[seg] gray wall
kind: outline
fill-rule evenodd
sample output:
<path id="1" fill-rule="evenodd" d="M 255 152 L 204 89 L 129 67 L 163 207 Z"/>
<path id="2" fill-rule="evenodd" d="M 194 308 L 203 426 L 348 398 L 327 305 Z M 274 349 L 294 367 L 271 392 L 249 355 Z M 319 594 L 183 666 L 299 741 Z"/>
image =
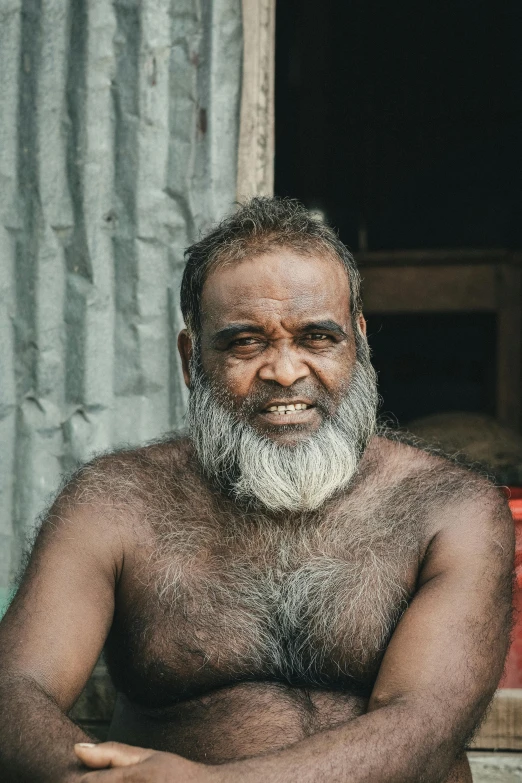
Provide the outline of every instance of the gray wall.
<path id="1" fill-rule="evenodd" d="M 177 303 L 184 248 L 214 221 L 230 210 L 235 199 L 242 58 L 241 1 L 233 0 L 0 0 L 0 387 L 0 603 L 5 600 L 9 581 L 18 565 L 23 540 L 60 482 L 61 475 L 94 453 L 119 444 L 145 442 L 181 424 L 185 399 L 174 342 L 182 322 Z"/>

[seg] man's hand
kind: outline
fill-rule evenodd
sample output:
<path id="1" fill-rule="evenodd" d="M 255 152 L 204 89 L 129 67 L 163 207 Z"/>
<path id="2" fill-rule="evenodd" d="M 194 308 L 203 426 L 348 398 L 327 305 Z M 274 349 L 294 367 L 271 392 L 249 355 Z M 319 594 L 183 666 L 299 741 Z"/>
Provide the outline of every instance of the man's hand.
<path id="1" fill-rule="evenodd" d="M 106 742 L 101 744 L 80 743 L 75 745 L 75 753 L 84 765 L 95 771 L 87 772 L 81 779 L 82 783 L 117 783 L 121 781 L 127 783 L 211 783 L 219 783 L 218 768 L 190 761 L 175 754 L 155 751 L 115 742 Z"/>

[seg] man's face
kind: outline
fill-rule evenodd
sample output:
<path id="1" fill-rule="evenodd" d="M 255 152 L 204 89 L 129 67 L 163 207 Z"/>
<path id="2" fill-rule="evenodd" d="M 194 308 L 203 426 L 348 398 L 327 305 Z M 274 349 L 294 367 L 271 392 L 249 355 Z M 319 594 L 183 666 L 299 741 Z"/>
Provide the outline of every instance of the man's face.
<path id="1" fill-rule="evenodd" d="M 214 269 L 206 280 L 202 294 L 201 362 L 203 371 L 233 410 L 261 434 L 280 444 L 292 445 L 304 439 L 319 428 L 326 415 L 332 415 L 349 384 L 356 357 L 355 341 L 350 316 L 350 293 L 347 275 L 341 264 L 327 257 L 301 255 L 290 249 L 281 248 L 269 253 Z M 361 316 L 360 327 L 364 331 L 364 321 Z M 284 406 L 284 412 L 273 408 Z"/>

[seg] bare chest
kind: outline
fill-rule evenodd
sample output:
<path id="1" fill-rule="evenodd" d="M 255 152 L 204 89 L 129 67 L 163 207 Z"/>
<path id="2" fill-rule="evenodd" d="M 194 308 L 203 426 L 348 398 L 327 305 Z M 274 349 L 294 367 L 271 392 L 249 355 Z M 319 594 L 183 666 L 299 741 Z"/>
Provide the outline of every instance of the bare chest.
<path id="1" fill-rule="evenodd" d="M 118 688 L 139 704 L 167 705 L 241 681 L 269 681 L 369 694 L 388 641 L 413 592 L 418 566 L 418 537 L 390 525 L 386 528 L 362 518 L 323 519 L 316 524 L 275 525 L 248 520 L 243 526 L 230 525 L 219 528 L 205 520 L 178 526 L 167 538 L 159 532 L 153 551 L 136 564 L 129 594 L 120 602 L 108 644 L 108 661 Z"/>

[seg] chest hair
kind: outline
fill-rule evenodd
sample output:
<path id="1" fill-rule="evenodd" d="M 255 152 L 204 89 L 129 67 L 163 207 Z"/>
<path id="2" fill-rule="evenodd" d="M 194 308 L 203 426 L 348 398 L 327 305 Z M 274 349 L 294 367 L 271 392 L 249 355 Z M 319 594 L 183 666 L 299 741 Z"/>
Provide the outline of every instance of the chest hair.
<path id="1" fill-rule="evenodd" d="M 376 669 L 396 624 L 407 605 L 412 589 L 411 574 L 418 559 L 420 512 L 418 505 L 404 499 L 404 487 L 401 495 L 395 488 L 377 501 L 362 493 L 352 499 L 329 503 L 319 514 L 269 518 L 258 512 L 240 514 L 226 505 L 198 504 L 196 509 L 178 501 L 166 517 L 155 519 L 154 567 L 149 570 L 151 585 L 166 616 L 181 619 L 186 646 L 199 651 L 206 664 L 225 668 L 233 675 L 274 677 L 290 681 L 326 684 L 343 677 L 363 677 Z"/>

